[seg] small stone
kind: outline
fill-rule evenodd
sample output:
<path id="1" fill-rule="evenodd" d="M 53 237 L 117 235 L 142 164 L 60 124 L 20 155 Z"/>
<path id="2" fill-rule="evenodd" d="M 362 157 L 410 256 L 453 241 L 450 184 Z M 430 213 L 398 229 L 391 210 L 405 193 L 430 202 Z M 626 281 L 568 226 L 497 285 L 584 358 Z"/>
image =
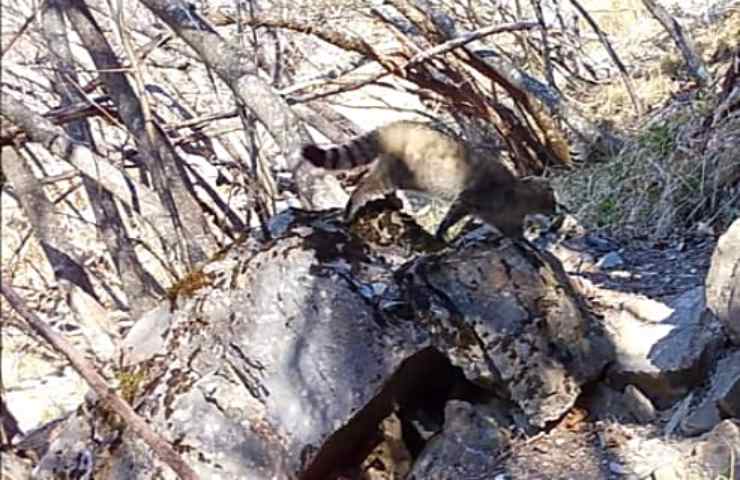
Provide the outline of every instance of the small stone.
<path id="1" fill-rule="evenodd" d="M 614 251 L 603 256 L 597 263 L 597 267 L 601 269 L 613 269 L 623 265 L 624 261 L 619 253 Z"/>
<path id="2" fill-rule="evenodd" d="M 682 476 L 678 475 L 675 469 L 672 465 L 664 465 L 654 470 L 652 474 L 652 480 L 681 480 Z"/>
<path id="3" fill-rule="evenodd" d="M 609 469 L 612 473 L 620 475 L 624 475 L 628 472 L 625 466 L 617 462 L 609 462 Z"/>
<path id="4" fill-rule="evenodd" d="M 622 279 L 629 279 L 633 278 L 633 274 L 631 272 L 620 270 L 616 270 L 609 272 L 609 278 Z"/>
<path id="5" fill-rule="evenodd" d="M 654 405 L 646 395 L 639 389 L 633 385 L 626 385 L 623 398 L 628 409 L 638 422 L 643 423 L 648 423 L 652 421 L 656 418 L 656 411 Z"/>
<path id="6" fill-rule="evenodd" d="M 588 234 L 585 239 L 586 245 L 600 252 L 608 252 L 616 248 L 615 244 L 612 240 L 592 234 Z"/>
<path id="7" fill-rule="evenodd" d="M 565 214 L 563 216 L 559 231 L 563 233 L 567 233 L 573 236 L 583 235 L 585 232 L 584 226 L 580 225 L 576 217 L 570 214 Z"/>

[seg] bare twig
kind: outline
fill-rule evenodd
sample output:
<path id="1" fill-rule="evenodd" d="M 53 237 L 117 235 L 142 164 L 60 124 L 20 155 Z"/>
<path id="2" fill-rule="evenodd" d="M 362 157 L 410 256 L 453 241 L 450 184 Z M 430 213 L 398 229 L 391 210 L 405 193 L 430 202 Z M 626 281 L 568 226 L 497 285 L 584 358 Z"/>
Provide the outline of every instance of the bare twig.
<path id="1" fill-rule="evenodd" d="M 172 468 L 181 479 L 192 480 L 199 478 L 194 470 L 185 462 L 168 442 L 151 428 L 144 419 L 135 412 L 132 407 L 118 396 L 105 380 L 75 348 L 61 335 L 56 332 L 28 308 L 23 300 L 10 285 L 10 279 L 3 278 L 0 284 L 0 290 L 8 302 L 27 323 L 29 327 L 52 346 L 54 350 L 65 356 L 75 370 L 84 378 L 104 404 L 110 408 L 123 419 L 126 425 L 148 445 L 162 461 Z"/>
<path id="2" fill-rule="evenodd" d="M 346 84 L 331 90 L 309 94 L 303 96 L 290 99 L 291 103 L 304 103 L 351 91 L 357 90 L 362 87 L 376 82 L 390 73 L 386 71 L 381 71 L 358 82 Z"/>
<path id="3" fill-rule="evenodd" d="M 534 29 L 540 26 L 538 22 L 524 21 L 486 27 L 467 33 L 438 45 L 414 56 L 410 60 L 404 67 L 412 66 L 423 62 L 436 55 L 446 53 L 474 41 L 490 35 L 500 33 Z"/>
<path id="4" fill-rule="evenodd" d="M 266 128 L 286 157 L 286 162 L 293 172 L 299 196 L 306 206 L 311 206 L 333 200 L 329 183 L 337 181 L 329 177 L 318 177 L 310 172 L 300 160 L 299 152 L 301 145 L 312 141 L 308 131 L 283 98 L 276 94 L 273 87 L 256 74 L 258 67 L 237 44 L 225 41 L 199 14 L 191 11 L 187 3 L 179 0 L 142 0 L 143 4 L 172 29 L 176 35 L 186 42 L 218 77 L 228 85 L 238 99 L 239 104 L 251 111 Z M 312 28 L 306 24 L 305 28 Z"/>
<path id="5" fill-rule="evenodd" d="M 128 180 L 122 171 L 97 154 L 87 145 L 75 142 L 66 135 L 64 131 L 45 118 L 32 112 L 21 102 L 12 98 L 8 95 L 1 95 L 0 100 L 0 110 L 5 117 L 22 129 L 32 142 L 39 142 L 53 153 L 63 158 L 73 166 L 97 181 L 117 197 L 137 211 L 141 213 L 143 221 L 161 235 L 162 224 L 166 224 L 168 215 L 159 202 L 155 192 L 142 185 L 138 185 L 135 193 L 128 186 Z"/>
<path id="6" fill-rule="evenodd" d="M 215 244 L 208 231 L 207 222 L 193 197 L 196 193 L 170 141 L 156 124 L 149 131 L 143 114 L 140 99 L 124 74 L 105 71 L 109 69 L 121 69 L 121 63 L 89 8 L 84 0 L 63 0 L 65 14 L 100 72 L 100 76 L 127 129 L 131 133 L 145 165 L 152 178 L 152 183 L 163 205 L 170 213 L 170 228 L 164 229 L 166 245 L 185 260 L 184 264 L 191 268 L 207 258 L 206 251 Z M 154 133 L 154 140 L 149 136 Z"/>
<path id="7" fill-rule="evenodd" d="M 646 8 L 671 36 L 681 52 L 686 62 L 689 73 L 695 79 L 702 85 L 709 83 L 710 77 L 708 71 L 700 57 L 696 53 L 689 38 L 685 35 L 681 26 L 668 12 L 664 7 L 654 0 L 643 0 L 642 3 Z"/>
<path id="8" fill-rule="evenodd" d="M 609 41 L 606 35 L 590 15 L 580 4 L 577 0 L 570 0 L 571 3 L 584 18 L 598 36 L 600 41 L 615 64 L 620 72 L 621 77 L 624 83 L 634 107 L 637 115 L 641 115 L 642 109 L 641 104 L 634 90 L 634 87 L 624 65 Z"/>
<path id="9" fill-rule="evenodd" d="M 142 72 L 138 56 L 131 41 L 130 34 L 126 29 L 123 16 L 124 10 L 124 4 L 122 0 L 115 0 L 117 5 L 113 5 L 113 0 L 108 0 L 108 4 L 115 21 L 113 22 L 116 26 L 120 40 L 128 57 L 137 87 L 141 104 L 141 110 L 146 132 L 149 137 L 149 141 L 153 143 L 156 141 L 154 122 Z"/>
<path id="10" fill-rule="evenodd" d="M 0 58 L 2 58 L 12 47 L 15 43 L 25 32 L 33 21 L 37 14 L 40 9 L 46 8 L 46 2 L 44 1 L 40 7 L 32 12 L 25 21 L 21 27 L 14 35 L 10 40 L 8 44 L 0 53 Z"/>

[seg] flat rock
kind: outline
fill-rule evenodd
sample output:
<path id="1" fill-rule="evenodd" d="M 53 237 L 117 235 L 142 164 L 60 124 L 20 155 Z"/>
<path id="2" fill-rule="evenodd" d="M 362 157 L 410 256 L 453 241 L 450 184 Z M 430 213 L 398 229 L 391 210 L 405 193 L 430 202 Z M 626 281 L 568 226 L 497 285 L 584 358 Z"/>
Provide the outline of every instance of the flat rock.
<path id="1" fill-rule="evenodd" d="M 503 390 L 523 411 L 531 425 L 542 428 L 547 422 L 560 418 L 574 403 L 580 393 L 580 385 L 599 376 L 613 357 L 613 349 L 600 322 L 584 309 L 559 263 L 552 255 L 529 250 L 506 240 L 497 249 L 481 243 L 456 252 L 434 263 L 424 259 L 407 270 L 417 285 L 427 284 L 434 294 L 415 307 L 417 313 L 427 309 L 440 334 L 435 336 L 435 345 L 450 358 L 453 364 L 460 367 L 471 381 L 490 383 Z M 450 333 L 456 331 L 462 341 L 450 342 Z M 563 288 L 552 289 L 555 284 Z"/>
<path id="2" fill-rule="evenodd" d="M 714 317 L 705 311 L 704 292 L 702 288 L 696 288 L 685 293 L 668 305 L 642 297 L 624 294 L 616 310 L 606 310 L 606 322 L 614 333 L 613 340 L 616 350 L 617 360 L 608 373 L 609 379 L 616 387 L 621 389 L 630 384 L 635 385 L 660 408 L 666 408 L 704 380 L 704 373 L 714 355 L 725 340 Z"/>
<path id="3" fill-rule="evenodd" d="M 633 385 L 628 385 L 624 391 L 624 401 L 627 407 L 637 421 L 641 423 L 647 423 L 656 419 L 656 411 L 654 406 L 648 397 Z"/>
<path id="4" fill-rule="evenodd" d="M 703 436 L 696 442 L 688 459 L 689 464 L 696 470 L 700 471 L 703 476 L 698 478 L 716 479 L 729 478 L 729 472 L 734 470 L 736 479 L 740 469 L 740 425 L 737 420 L 724 420 Z"/>
<path id="5" fill-rule="evenodd" d="M 614 251 L 608 253 L 599 259 L 596 265 L 598 268 L 607 270 L 616 268 L 625 264 L 624 260 L 618 252 Z"/>

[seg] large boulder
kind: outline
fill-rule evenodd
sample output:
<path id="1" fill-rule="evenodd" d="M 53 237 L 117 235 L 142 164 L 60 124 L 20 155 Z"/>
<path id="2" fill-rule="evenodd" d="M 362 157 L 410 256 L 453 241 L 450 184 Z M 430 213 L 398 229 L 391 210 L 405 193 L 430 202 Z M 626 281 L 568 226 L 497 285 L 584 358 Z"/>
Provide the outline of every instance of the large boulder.
<path id="1" fill-rule="evenodd" d="M 720 237 L 713 255 L 710 269 L 707 276 L 706 285 L 706 291 L 707 307 L 720 319 L 734 344 L 740 346 L 740 219 L 734 221 L 728 230 Z"/>
<path id="2" fill-rule="evenodd" d="M 315 213 L 289 212 L 274 220 L 270 240 L 253 235 L 171 289 L 167 307 L 152 312 L 130 335 L 123 348 L 124 369 L 117 374 L 124 395 L 177 449 L 203 478 L 281 478 L 323 479 L 358 467 L 378 443 L 379 424 L 396 413 L 405 427 L 423 424 L 412 449 L 417 455 L 437 430 L 453 421 L 444 418 L 444 407 L 452 397 L 471 403 L 508 402 L 505 421 L 518 422 L 523 428 L 536 429 L 559 418 L 573 406 L 583 384 L 599 376 L 614 355 L 600 323 L 582 304 L 556 260 L 526 244 L 503 239 L 462 239 L 455 249 L 436 244 L 393 214 L 372 224 L 385 232 L 374 236 L 366 230 L 359 239 L 339 222 Z M 147 478 L 162 468 L 157 458 L 105 411 L 92 406 L 79 414 L 95 418 L 95 444 L 85 434 L 46 454 L 41 465 L 51 465 L 50 456 L 79 458 L 80 451 L 96 459 L 95 469 L 105 468 L 108 478 Z M 106 448 L 115 444 L 116 454 L 107 457 Z"/>

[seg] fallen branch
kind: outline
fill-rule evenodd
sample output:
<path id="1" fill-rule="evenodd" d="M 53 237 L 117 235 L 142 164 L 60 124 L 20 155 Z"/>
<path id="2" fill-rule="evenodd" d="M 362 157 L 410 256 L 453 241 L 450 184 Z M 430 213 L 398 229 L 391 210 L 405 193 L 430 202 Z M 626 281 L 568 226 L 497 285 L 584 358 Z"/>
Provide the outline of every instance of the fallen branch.
<path id="1" fill-rule="evenodd" d="M 0 58 L 2 58 L 12 47 L 15 43 L 26 31 L 33 21 L 37 16 L 39 10 L 46 8 L 46 2 L 44 2 L 28 16 L 23 24 L 19 30 L 13 34 L 13 36 L 5 47 L 0 53 Z"/>
<path id="2" fill-rule="evenodd" d="M 198 478 L 194 470 L 183 460 L 169 443 L 149 426 L 144 419 L 135 412 L 132 407 L 117 395 L 112 388 L 108 386 L 105 380 L 75 348 L 61 335 L 56 332 L 35 314 L 29 310 L 21 298 L 10 285 L 9 278 L 3 278 L 0 284 L 0 291 L 10 304 L 35 332 L 50 344 L 52 348 L 65 356 L 72 366 L 86 381 L 95 392 L 100 400 L 122 418 L 126 425 L 148 445 L 162 461 L 166 463 L 181 479 L 194 480 Z"/>

